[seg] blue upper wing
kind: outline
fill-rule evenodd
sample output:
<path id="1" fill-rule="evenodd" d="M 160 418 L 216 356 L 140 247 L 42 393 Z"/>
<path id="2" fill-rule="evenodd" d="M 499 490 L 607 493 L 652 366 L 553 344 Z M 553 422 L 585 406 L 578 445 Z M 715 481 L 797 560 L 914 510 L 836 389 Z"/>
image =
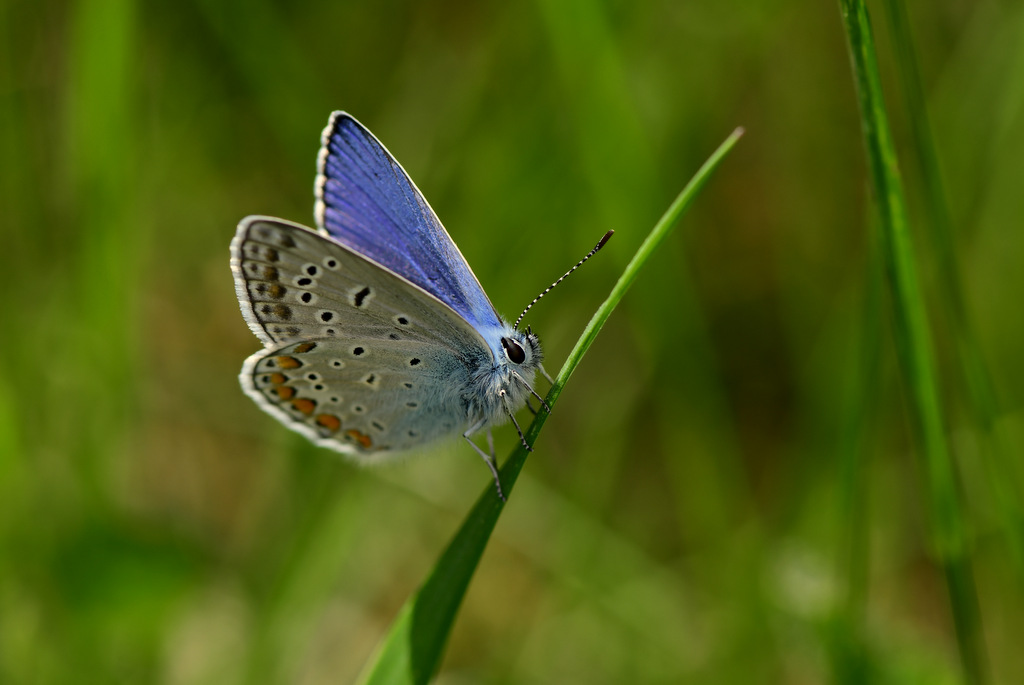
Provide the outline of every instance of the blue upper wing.
<path id="1" fill-rule="evenodd" d="M 498 315 L 469 266 L 425 199 L 397 161 L 369 131 L 347 113 L 334 111 L 323 133 L 316 185 L 316 220 L 320 230 L 346 246 L 397 273 L 447 304 L 481 333 L 501 325 Z"/>

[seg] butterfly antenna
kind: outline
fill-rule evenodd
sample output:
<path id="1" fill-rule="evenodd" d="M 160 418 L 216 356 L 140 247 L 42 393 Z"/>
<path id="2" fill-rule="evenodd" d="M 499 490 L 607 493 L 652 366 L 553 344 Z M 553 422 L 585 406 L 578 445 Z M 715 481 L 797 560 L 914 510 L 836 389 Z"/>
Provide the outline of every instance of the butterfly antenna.
<path id="1" fill-rule="evenodd" d="M 515 322 L 513 328 L 518 329 L 519 324 L 530 309 L 543 297 L 577 269 L 586 261 L 600 250 L 613 234 L 614 230 L 609 230 L 600 240 L 594 248 L 588 253 L 576 264 L 531 301 L 519 316 Z"/>

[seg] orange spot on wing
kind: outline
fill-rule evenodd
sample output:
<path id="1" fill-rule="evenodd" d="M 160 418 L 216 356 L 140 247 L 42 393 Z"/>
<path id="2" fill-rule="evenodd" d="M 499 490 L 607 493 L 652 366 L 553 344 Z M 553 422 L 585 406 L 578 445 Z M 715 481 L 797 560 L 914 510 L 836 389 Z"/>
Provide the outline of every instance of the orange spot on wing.
<path id="1" fill-rule="evenodd" d="M 277 372 L 270 375 L 269 379 L 272 384 L 276 385 L 280 385 L 286 382 L 287 378 L 284 374 Z"/>
<path id="2" fill-rule="evenodd" d="M 316 417 L 316 423 L 331 432 L 337 431 L 341 426 L 341 422 L 338 417 L 330 414 L 321 414 Z"/>
<path id="3" fill-rule="evenodd" d="M 346 434 L 356 440 L 363 448 L 368 449 L 372 447 L 372 440 L 370 436 L 355 429 L 349 429 Z"/>
<path id="4" fill-rule="evenodd" d="M 292 407 L 296 410 L 307 415 L 311 415 L 316 406 L 316 401 L 306 398 L 300 398 L 292 401 Z"/>
<path id="5" fill-rule="evenodd" d="M 294 388 L 289 386 L 282 386 L 284 385 L 275 387 L 270 391 L 278 396 L 281 400 L 287 400 L 293 397 L 296 392 Z"/>
<path id="6" fill-rule="evenodd" d="M 299 360 L 288 356 L 276 356 L 276 362 L 279 367 L 283 369 L 292 369 L 299 368 L 302 364 Z"/>
<path id="7" fill-rule="evenodd" d="M 307 342 L 299 345 L 294 348 L 294 352 L 301 354 L 306 353 L 316 348 L 317 343 L 313 342 Z"/>

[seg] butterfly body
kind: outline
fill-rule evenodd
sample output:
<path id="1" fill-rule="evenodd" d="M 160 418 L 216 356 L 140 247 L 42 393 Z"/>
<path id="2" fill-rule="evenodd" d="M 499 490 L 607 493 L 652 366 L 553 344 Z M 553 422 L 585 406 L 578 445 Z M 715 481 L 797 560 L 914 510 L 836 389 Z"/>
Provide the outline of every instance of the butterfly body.
<path id="1" fill-rule="evenodd" d="M 345 113 L 334 113 L 323 137 L 316 186 L 318 231 L 272 217 L 250 216 L 240 223 L 231 247 L 231 263 L 243 317 L 266 347 L 247 359 L 239 376 L 244 390 L 269 414 L 321 445 L 370 462 L 451 436 L 467 436 L 510 419 L 525 403 L 543 356 L 536 335 L 518 330 L 499 317 L 467 263 L 407 174 L 372 134 Z M 494 472 L 493 457 L 482 453 Z"/>

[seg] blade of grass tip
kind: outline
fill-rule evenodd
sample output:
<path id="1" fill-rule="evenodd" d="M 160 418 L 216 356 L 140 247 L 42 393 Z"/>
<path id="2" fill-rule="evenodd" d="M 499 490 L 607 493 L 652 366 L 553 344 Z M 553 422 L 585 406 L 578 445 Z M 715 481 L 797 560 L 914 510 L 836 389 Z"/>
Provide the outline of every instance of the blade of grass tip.
<path id="1" fill-rule="evenodd" d="M 908 396 L 908 407 L 916 440 L 922 453 L 931 543 L 945 574 L 964 676 L 971 684 L 988 682 L 982 643 L 980 612 L 968 554 L 954 468 L 946 440 L 939 402 L 931 341 L 923 299 L 916 273 L 901 180 L 882 95 L 876 55 L 867 10 L 862 0 L 839 0 L 855 79 L 869 168 L 880 216 L 881 246 L 888 277 L 895 328 L 894 335 L 898 358 Z"/>
<path id="2" fill-rule="evenodd" d="M 504 505 L 496 495 L 492 484 L 488 484 L 420 589 L 403 607 L 378 649 L 357 681 L 364 685 L 374 685 L 428 682 L 438 668 L 459 607 Z M 604 324 L 636 278 L 639 271 L 666 237 L 711 174 L 742 135 L 742 129 L 737 129 L 718 148 L 683 189 L 641 245 L 605 301 L 597 310 L 566 360 L 547 396 L 548 405 L 553 407 L 563 387 Z M 500 472 L 503 490 L 509 496 L 529 453 L 520 444 L 506 461 Z M 534 444 L 548 416 L 548 412 L 540 411 L 526 432 L 528 443 Z"/>
<path id="3" fill-rule="evenodd" d="M 679 218 L 719 164 L 744 134 L 743 128 L 736 128 L 723 142 L 702 166 L 674 200 L 636 252 L 607 298 L 594 315 L 568 356 L 548 395 L 549 405 L 557 398 L 568 379 L 574 371 L 614 309 L 634 282 L 641 268 L 667 237 Z"/>
<path id="4" fill-rule="evenodd" d="M 891 28 L 891 40 L 896 55 L 902 93 L 910 118 L 914 157 L 922 178 L 928 221 L 926 235 L 931 241 L 938 259 L 939 276 L 936 280 L 941 290 L 941 300 L 948 306 L 960 369 L 968 393 L 974 421 L 988 441 L 985 468 L 995 504 L 1007 533 L 1006 538 L 1019 579 L 1024 577 L 1024 519 L 1021 508 L 1021 495 L 1014 486 L 1010 457 L 995 422 L 998 409 L 993 380 L 976 335 L 965 300 L 954 238 L 954 228 L 945 194 L 907 11 L 904 0 L 888 0 L 884 3 Z"/>

